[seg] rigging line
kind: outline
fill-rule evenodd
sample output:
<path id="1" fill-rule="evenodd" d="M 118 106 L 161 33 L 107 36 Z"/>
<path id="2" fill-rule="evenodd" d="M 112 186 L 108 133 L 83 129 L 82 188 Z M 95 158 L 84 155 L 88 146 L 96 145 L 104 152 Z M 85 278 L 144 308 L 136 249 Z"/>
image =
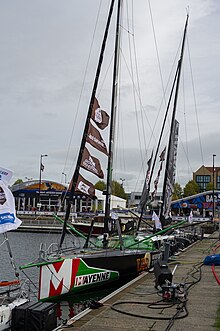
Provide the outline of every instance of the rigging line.
<path id="1" fill-rule="evenodd" d="M 122 116 L 122 112 L 117 112 L 117 119 L 116 140 L 117 146 L 115 146 L 115 169 L 113 169 L 114 175 L 116 178 L 117 174 L 117 170 L 125 172 L 126 168 L 125 163 L 125 153 L 124 134 L 124 130 Z M 120 108 L 120 101 L 121 97 L 120 90 L 119 88 L 118 99 L 118 108 Z M 120 81 L 121 79 L 121 75 L 119 78 L 119 85 L 121 85 Z M 121 149 L 120 146 L 120 141 L 122 142 L 121 145 Z M 122 156 L 122 157 L 119 156 L 123 155 Z M 120 149 L 120 154 L 119 152 Z"/>
<path id="2" fill-rule="evenodd" d="M 183 70 L 182 75 L 182 79 L 183 97 L 183 113 L 184 117 L 185 135 L 186 141 L 185 146 L 186 144 L 186 149 L 184 148 L 184 144 L 182 140 L 181 141 L 181 137 L 179 134 L 179 138 L 180 142 L 182 145 L 183 150 L 186 157 L 188 168 L 188 178 L 190 178 L 193 171 L 189 160 L 189 156 L 188 139 L 187 129 L 186 114 L 186 107 L 185 92 L 185 88 L 184 71 L 185 70 Z M 184 69 L 184 62 L 183 64 L 183 69 Z"/>
<path id="3" fill-rule="evenodd" d="M 190 52 L 189 47 L 189 42 L 188 38 L 186 38 L 187 44 L 187 48 L 189 57 L 190 73 L 191 73 L 192 87 L 193 92 L 194 104 L 196 114 L 196 118 L 198 131 L 199 140 L 200 148 L 202 163 L 204 166 L 204 158 L 202 148 L 201 136 L 200 131 L 198 116 L 197 101 L 196 103 L 195 89 L 193 77 L 192 65 Z"/>
<path id="4" fill-rule="evenodd" d="M 159 70 L 160 76 L 163 92 L 163 99 L 166 107 L 166 98 L 164 85 L 162 72 L 161 67 L 159 54 L 157 41 L 155 29 L 153 17 L 151 6 L 150 0 L 148 0 L 149 9 L 150 13 L 152 27 L 154 39 L 155 46 L 157 58 Z"/>
<path id="5" fill-rule="evenodd" d="M 77 117 L 78 117 L 79 109 L 81 101 L 82 95 L 84 89 L 86 76 L 87 76 L 88 69 L 91 57 L 92 50 L 95 38 L 98 22 L 100 15 L 102 0 L 100 0 L 98 11 L 95 23 L 95 26 L 93 34 L 92 39 L 90 46 L 89 53 L 87 61 L 86 66 L 84 73 L 82 84 L 79 97 L 78 102 L 76 109 L 76 113 L 74 118 L 73 125 L 69 141 L 68 150 L 67 148 L 67 153 L 63 169 L 63 172 L 65 172 L 66 167 L 70 152 L 70 147 L 72 142 L 73 134 L 75 129 Z M 71 173 L 74 166 L 72 164 L 72 167 L 70 171 L 69 170 L 69 174 Z"/>
<path id="6" fill-rule="evenodd" d="M 129 69 L 129 67 L 127 63 L 126 59 L 121 49 L 122 57 L 123 59 L 129 75 L 130 77 L 130 79 L 132 79 L 131 77 L 131 73 Z M 139 97 L 138 90 L 136 87 L 135 90 L 137 95 L 139 99 L 139 101 L 141 104 L 142 109 L 144 109 L 143 105 Z M 146 116 L 146 119 L 148 123 L 148 125 L 150 129 L 152 134 L 153 134 L 153 131 L 148 118 Z M 133 81 L 132 83 L 134 86 L 135 87 L 135 85 Z M 155 140 L 156 142 L 156 137 Z"/>
<path id="7" fill-rule="evenodd" d="M 192 172 L 190 173 L 189 155 L 188 142 L 187 126 L 186 117 L 186 108 L 185 91 L 185 82 L 184 75 L 184 71 L 183 69 L 182 76 L 182 81 L 183 97 L 183 108 L 184 122 L 185 130 L 185 134 L 186 144 L 185 142 L 186 148 L 186 153 L 188 168 L 188 178 L 189 178 Z M 179 138 L 180 140 L 180 136 L 179 134 Z M 185 148 L 184 151 L 185 153 Z M 184 144 L 183 145 L 184 147 Z"/>
<path id="8" fill-rule="evenodd" d="M 116 114 L 117 119 L 116 120 L 116 128 L 115 133 L 116 131 L 115 139 L 114 152 L 113 152 L 115 156 L 114 159 L 114 163 L 112 176 L 115 181 L 118 175 L 117 173 L 120 168 L 120 164 L 121 160 L 120 156 L 122 153 L 123 167 L 122 167 L 125 171 L 125 157 L 124 152 L 125 150 L 124 145 L 124 141 L 123 136 L 124 138 L 123 129 L 122 112 L 117 111 Z M 119 56 L 118 73 L 119 71 L 118 80 L 118 86 L 121 86 L 121 47 L 119 44 Z M 120 108 L 121 92 L 120 88 L 118 88 L 118 93 L 117 97 L 118 109 Z M 120 142 L 120 136 L 122 137 L 121 142 L 122 140 L 122 146 L 121 151 L 119 154 Z M 121 35 L 121 45 L 122 43 L 123 37 L 124 35 L 122 29 L 120 33 Z M 122 15 L 121 21 L 123 21 L 123 12 L 122 10 Z M 122 26 L 120 23 L 119 25 L 120 29 Z"/>
<path id="9" fill-rule="evenodd" d="M 103 80 L 102 83 L 100 83 L 99 91 L 97 91 L 97 96 L 99 96 L 101 91 L 102 90 L 107 77 L 108 73 L 110 70 L 111 64 L 113 63 L 114 53 L 112 53 L 111 60 L 110 58 L 109 65 L 108 64 L 107 68 L 103 76 Z"/>
<path id="10" fill-rule="evenodd" d="M 15 264 L 11 249 L 7 234 L 6 232 L 4 233 L 3 234 L 7 247 L 9 253 L 10 261 L 15 273 L 15 275 L 18 279 L 20 278 L 18 270 L 16 264 Z"/>
<path id="11" fill-rule="evenodd" d="M 135 67 L 137 86 L 137 91 L 139 99 L 139 103 L 141 118 L 143 139 L 144 141 L 145 153 L 147 153 L 147 150 L 146 137 L 143 122 L 144 124 L 143 115 L 143 111 L 141 94 L 140 81 L 138 72 L 137 55 L 135 38 L 134 38 L 133 39 L 133 47 L 134 57 Z M 133 5 L 134 7 L 134 3 L 132 0 L 132 27 L 134 32 L 134 10 Z M 142 160 L 142 167 L 143 169 L 143 164 L 144 160 Z M 134 36 L 133 34 L 133 38 Z"/>
<path id="12" fill-rule="evenodd" d="M 172 65 L 170 73 L 168 79 L 167 84 L 165 89 L 165 93 L 167 91 L 172 77 L 172 75 L 176 65 L 177 59 L 179 52 L 181 44 L 181 40 L 180 39 L 179 45 L 177 49 L 177 51 Z M 153 129 L 151 129 L 153 133 L 155 130 L 155 128 L 158 121 L 161 109 L 163 102 L 164 95 L 161 100 L 160 107 L 159 105 L 159 110 L 154 124 Z M 151 135 L 150 142 L 148 143 L 151 143 L 152 137 Z M 170 115 L 168 113 L 168 119 Z"/>
<path id="13" fill-rule="evenodd" d="M 133 63 L 131 47 L 131 42 L 129 34 L 128 36 L 128 41 L 129 53 L 129 57 L 131 69 L 131 77 L 132 83 L 133 97 L 135 112 L 137 129 L 138 133 L 138 138 L 140 149 L 141 159 L 143 164 L 143 155 L 141 145 L 140 128 L 138 116 L 137 111 L 137 104 L 135 91 L 134 74 Z M 129 20 L 128 15 L 129 17 L 128 8 L 128 3 L 126 2 L 127 20 L 128 31 L 129 29 L 130 31 L 129 25 L 130 27 Z"/>

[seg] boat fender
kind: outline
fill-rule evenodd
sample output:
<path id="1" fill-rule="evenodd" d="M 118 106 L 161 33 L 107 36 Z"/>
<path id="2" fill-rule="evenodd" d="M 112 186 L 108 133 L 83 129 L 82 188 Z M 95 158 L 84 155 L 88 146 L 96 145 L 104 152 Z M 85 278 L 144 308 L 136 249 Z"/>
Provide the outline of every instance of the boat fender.
<path id="1" fill-rule="evenodd" d="M 220 266 L 220 254 L 212 254 L 214 255 L 210 255 L 206 256 L 203 263 L 206 265 L 211 265 Z"/>

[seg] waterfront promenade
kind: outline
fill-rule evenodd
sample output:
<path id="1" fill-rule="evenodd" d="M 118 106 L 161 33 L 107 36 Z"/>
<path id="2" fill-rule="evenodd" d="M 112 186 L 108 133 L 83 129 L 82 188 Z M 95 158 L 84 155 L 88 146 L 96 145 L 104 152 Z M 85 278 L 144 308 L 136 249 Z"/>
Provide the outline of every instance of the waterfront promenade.
<path id="1" fill-rule="evenodd" d="M 215 232 L 208 237 L 194 244 L 183 251 L 170 263 L 171 270 L 176 269 L 173 278 L 173 283 L 177 284 L 182 283 L 186 283 L 190 286 L 186 300 L 186 309 L 179 313 L 180 307 L 171 303 L 160 306 L 159 301 L 162 299 L 154 287 L 155 283 L 155 277 L 153 273 L 145 273 L 141 275 L 133 282 L 100 301 L 101 308 L 93 309 L 88 309 L 77 315 L 68 322 L 68 330 L 75 331 L 89 331 L 93 330 L 100 331 L 158 331 L 167 330 L 184 331 L 188 330 L 211 331 L 215 331 L 220 330 L 219 325 L 217 328 L 217 316 L 220 321 L 220 286 L 215 279 L 210 266 L 201 265 L 206 256 L 212 254 L 212 248 L 219 244 L 219 232 Z M 214 269 L 220 279 L 220 265 Z M 170 319 L 178 312 L 180 319 Z M 120 309 L 120 312 L 113 310 L 112 308 Z M 59 330 L 67 330 L 60 326 Z M 133 314 L 133 316 L 128 315 Z"/>

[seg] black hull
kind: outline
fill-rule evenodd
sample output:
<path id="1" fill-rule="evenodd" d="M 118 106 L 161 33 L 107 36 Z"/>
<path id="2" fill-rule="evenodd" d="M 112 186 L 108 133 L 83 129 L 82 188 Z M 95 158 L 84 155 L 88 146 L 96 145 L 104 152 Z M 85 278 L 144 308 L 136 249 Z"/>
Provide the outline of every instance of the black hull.
<path id="1" fill-rule="evenodd" d="M 161 251 L 131 251 L 126 253 L 120 252 L 116 254 L 106 253 L 106 256 L 94 257 L 95 258 L 87 257 L 83 258 L 87 265 L 91 267 L 106 269 L 119 272 L 120 279 L 122 278 L 129 277 L 137 275 L 142 271 L 148 270 L 153 267 L 154 263 L 161 255 Z"/>

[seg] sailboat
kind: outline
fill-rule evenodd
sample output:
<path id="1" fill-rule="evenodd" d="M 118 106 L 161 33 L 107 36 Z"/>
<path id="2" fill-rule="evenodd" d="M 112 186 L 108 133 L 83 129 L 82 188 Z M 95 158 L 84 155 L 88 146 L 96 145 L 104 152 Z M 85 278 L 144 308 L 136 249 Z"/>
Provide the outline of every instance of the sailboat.
<path id="1" fill-rule="evenodd" d="M 117 280 L 137 275 L 139 273 L 152 267 L 154 263 L 161 255 L 160 250 L 127 249 L 124 247 L 117 218 L 113 220 L 110 214 L 111 180 L 113 164 L 113 157 L 115 126 L 117 103 L 117 84 L 118 78 L 120 34 L 122 10 L 122 1 L 118 0 L 117 5 L 116 31 L 114 56 L 111 112 L 110 116 L 100 108 L 96 93 L 108 33 L 113 11 L 116 1 L 112 0 L 109 9 L 109 14 L 102 44 L 101 51 L 96 73 L 86 121 L 76 167 L 70 185 L 69 201 L 67 206 L 60 243 L 57 251 L 50 254 L 41 250 L 41 255 L 38 261 L 19 267 L 22 269 L 33 267 L 40 267 L 39 291 L 38 300 L 45 301 L 60 298 L 64 295 L 71 293 L 77 293 L 108 284 Z M 100 165 L 99 160 L 91 155 L 89 149 L 90 145 L 107 156 L 108 160 L 107 183 L 105 211 L 103 245 L 99 249 L 94 243 L 88 239 L 83 247 L 79 250 L 64 250 L 63 244 L 66 233 L 67 222 L 69 218 L 73 197 L 75 192 L 79 191 L 90 196 L 94 196 L 94 186 L 79 173 L 82 168 L 96 174 L 100 178 L 104 177 Z M 108 247 L 109 226 L 111 222 L 115 222 L 120 236 L 120 248 L 112 248 Z M 104 130 L 109 124 L 110 119 L 109 140 L 109 148 L 107 149 L 106 145 L 101 135 L 100 130 Z"/>
<path id="2" fill-rule="evenodd" d="M 134 276 L 143 271 L 153 267 L 155 261 L 162 256 L 161 250 L 153 246 L 149 246 L 149 239 L 144 238 L 145 243 L 141 246 L 141 241 L 137 241 L 129 245 L 125 245 L 117 215 L 111 212 L 110 204 L 114 146 L 117 103 L 119 60 L 120 30 L 121 26 L 122 6 L 122 0 L 117 0 L 117 12 L 114 56 L 111 112 L 110 117 L 100 106 L 96 94 L 105 48 L 114 6 L 116 1 L 112 0 L 110 5 L 108 18 L 103 40 L 93 88 L 90 100 L 89 108 L 75 170 L 69 188 L 69 199 L 66 211 L 60 242 L 56 250 L 52 252 L 50 246 L 48 250 L 44 250 L 41 246 L 40 257 L 36 261 L 20 267 L 22 270 L 33 267 L 39 267 L 40 271 L 38 299 L 42 301 L 50 301 L 54 299 L 61 299 L 64 295 L 78 293 L 109 284 L 110 283 L 128 277 Z M 108 159 L 107 174 L 107 187 L 106 192 L 104 224 L 103 235 L 101 245 L 97 245 L 90 237 L 94 223 L 92 220 L 90 232 L 83 247 L 79 249 L 64 249 L 63 246 L 70 213 L 72 200 L 75 192 L 82 192 L 90 197 L 94 197 L 95 192 L 93 184 L 83 177 L 80 173 L 81 169 L 85 169 L 103 179 L 103 172 L 98 158 L 92 156 L 89 150 L 90 146 L 92 146 L 101 153 L 105 154 Z M 119 243 L 117 247 L 112 247 L 109 233 L 113 222 L 118 232 Z M 108 127 L 110 121 L 109 138 L 109 146 L 107 148 L 100 131 Z"/>
<path id="3" fill-rule="evenodd" d="M 28 301 L 28 299 L 22 290 L 21 286 L 21 282 L 18 271 L 13 258 L 12 252 L 8 238 L 7 233 L 8 231 L 17 229 L 20 226 L 21 222 L 16 216 L 14 198 L 11 192 L 8 187 L 8 183 L 13 175 L 12 171 L 2 167 L 0 167 L 0 232 L 4 237 L 4 243 L 6 243 L 9 254 L 11 264 L 13 268 L 15 275 L 15 279 L 9 280 L 0 280 L 0 331 L 8 330 L 11 324 L 12 316 L 12 310 L 16 307 L 20 306 Z"/>

